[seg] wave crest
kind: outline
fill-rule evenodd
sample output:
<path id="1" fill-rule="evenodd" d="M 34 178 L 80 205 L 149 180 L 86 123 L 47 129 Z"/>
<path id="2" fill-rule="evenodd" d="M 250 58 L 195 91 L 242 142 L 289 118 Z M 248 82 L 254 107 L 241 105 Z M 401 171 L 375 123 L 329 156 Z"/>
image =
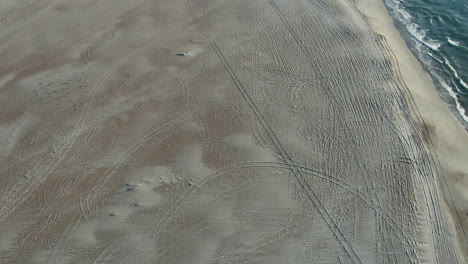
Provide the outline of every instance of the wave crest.
<path id="1" fill-rule="evenodd" d="M 460 42 L 452 40 L 449 36 L 447 39 L 448 43 L 454 46 L 457 46 L 457 48 L 460 44 Z"/>

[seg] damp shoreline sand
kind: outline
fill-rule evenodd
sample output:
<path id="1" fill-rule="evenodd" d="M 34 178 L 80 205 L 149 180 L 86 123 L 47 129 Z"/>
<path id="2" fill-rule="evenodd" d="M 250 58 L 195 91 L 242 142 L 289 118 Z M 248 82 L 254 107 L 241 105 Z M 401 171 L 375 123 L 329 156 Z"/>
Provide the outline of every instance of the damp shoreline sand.
<path id="1" fill-rule="evenodd" d="M 467 198 L 466 193 L 468 185 L 468 166 L 466 162 L 468 155 L 468 134 L 466 130 L 453 115 L 450 108 L 441 98 L 431 76 L 423 67 L 407 46 L 392 23 L 391 19 L 382 1 L 357 1 L 363 13 L 370 18 L 370 23 L 374 25 L 377 32 L 385 36 L 390 47 L 399 63 L 397 68 L 410 93 L 407 99 L 416 103 L 412 115 L 423 124 L 423 128 L 427 137 L 426 146 L 430 152 L 434 155 L 436 166 L 440 166 L 439 179 L 440 192 L 444 193 L 446 202 L 457 230 L 457 235 L 461 243 L 465 256 L 468 251 L 467 237 L 465 231 L 468 227 L 467 206 L 466 207 Z"/>

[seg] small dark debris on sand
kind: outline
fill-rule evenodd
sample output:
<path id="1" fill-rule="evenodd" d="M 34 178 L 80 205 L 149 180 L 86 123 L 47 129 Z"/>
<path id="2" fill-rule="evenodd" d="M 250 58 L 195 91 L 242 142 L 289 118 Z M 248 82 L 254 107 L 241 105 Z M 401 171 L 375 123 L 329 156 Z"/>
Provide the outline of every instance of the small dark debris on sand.
<path id="1" fill-rule="evenodd" d="M 137 186 L 136 184 L 128 184 L 127 182 L 126 187 L 126 191 L 134 191 Z"/>

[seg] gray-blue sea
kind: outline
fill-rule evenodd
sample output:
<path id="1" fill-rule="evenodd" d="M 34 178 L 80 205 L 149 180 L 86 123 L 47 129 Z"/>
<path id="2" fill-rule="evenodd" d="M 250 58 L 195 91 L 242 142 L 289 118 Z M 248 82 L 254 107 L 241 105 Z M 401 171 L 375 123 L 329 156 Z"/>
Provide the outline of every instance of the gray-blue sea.
<path id="1" fill-rule="evenodd" d="M 468 129 L 468 0 L 384 0 L 387 6 L 396 22 L 397 26 L 410 47 L 434 78 L 442 96 L 452 107 L 456 116 L 463 125 Z"/>

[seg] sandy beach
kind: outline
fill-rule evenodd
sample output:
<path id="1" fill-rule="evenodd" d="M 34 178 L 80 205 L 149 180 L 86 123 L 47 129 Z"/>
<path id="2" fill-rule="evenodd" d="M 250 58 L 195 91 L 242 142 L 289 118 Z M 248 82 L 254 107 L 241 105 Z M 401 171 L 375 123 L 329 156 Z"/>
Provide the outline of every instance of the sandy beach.
<path id="1" fill-rule="evenodd" d="M 0 263 L 289 263 L 466 263 L 468 255 L 468 135 L 440 98 L 432 79 L 406 46 L 381 0 L 248 0 L 244 1 L 212 0 L 94 0 L 76 1 L 54 0 L 11 1 L 0 1 L 0 227 Z"/>

